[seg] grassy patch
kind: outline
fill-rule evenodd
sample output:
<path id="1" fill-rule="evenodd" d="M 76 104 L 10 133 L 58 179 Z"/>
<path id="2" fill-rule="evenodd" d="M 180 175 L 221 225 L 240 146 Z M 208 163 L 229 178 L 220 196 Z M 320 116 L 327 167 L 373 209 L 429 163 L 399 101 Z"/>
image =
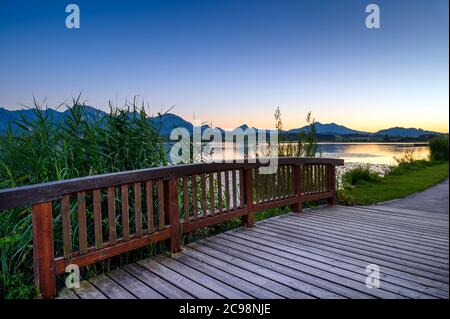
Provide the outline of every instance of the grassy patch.
<path id="1" fill-rule="evenodd" d="M 407 196 L 416 192 L 422 191 L 446 179 L 449 174 L 449 169 L 448 162 L 440 163 L 432 163 L 424 161 L 415 161 L 417 162 L 401 164 L 384 177 L 378 181 L 361 183 L 354 186 L 348 185 L 338 191 L 338 203 L 346 205 L 360 205 L 377 203 Z"/>

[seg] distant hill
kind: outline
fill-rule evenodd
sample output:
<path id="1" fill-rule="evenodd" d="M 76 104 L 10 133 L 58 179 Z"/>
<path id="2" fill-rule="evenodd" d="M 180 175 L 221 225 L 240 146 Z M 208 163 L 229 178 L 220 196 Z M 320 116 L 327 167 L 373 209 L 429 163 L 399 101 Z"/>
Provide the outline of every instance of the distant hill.
<path id="1" fill-rule="evenodd" d="M 412 138 L 428 135 L 441 134 L 436 132 L 423 130 L 419 128 L 409 128 L 395 127 L 378 131 L 379 132 L 373 133 L 355 130 L 335 123 L 323 123 L 317 122 L 316 125 L 318 135 L 325 136 L 356 136 L 377 137 L 383 137 L 387 136 L 391 137 Z M 193 129 L 193 124 L 179 116 L 171 113 L 167 113 L 149 118 L 161 135 L 168 136 L 172 130 L 177 127 L 181 127 L 186 129 L 191 133 Z M 0 134 L 6 132 L 9 123 L 13 129 L 18 128 L 14 122 L 20 120 L 22 116 L 29 120 L 35 120 L 36 116 L 33 110 L 28 109 L 11 111 L 4 108 L 0 107 Z M 87 115 L 90 121 L 95 121 L 108 114 L 91 106 L 85 106 Z M 69 115 L 69 110 L 62 112 L 49 108 L 45 112 L 52 116 L 55 124 L 59 123 Z M 306 131 L 307 126 L 290 130 L 282 132 L 289 134 L 295 135 L 300 131 Z M 245 130 L 250 127 L 246 124 L 236 127 Z M 209 127 L 208 125 L 202 125 L 202 131 Z M 223 129 L 217 128 L 223 133 Z M 259 129 L 253 128 L 257 131 Z"/>
<path id="2" fill-rule="evenodd" d="M 168 113 L 160 116 L 156 116 L 151 119 L 155 126 L 157 130 L 159 130 L 160 134 L 165 135 L 170 135 L 170 133 L 173 129 L 178 127 L 187 129 L 191 133 L 193 129 L 193 124 L 174 114 Z"/>
<path id="3" fill-rule="evenodd" d="M 398 136 L 405 137 L 417 137 L 423 135 L 427 135 L 438 134 L 437 132 L 422 130 L 423 129 L 411 128 L 396 127 L 392 128 L 381 130 L 373 134 L 378 135 Z"/>
<path id="4" fill-rule="evenodd" d="M 366 135 L 371 133 L 359 131 L 348 128 L 342 125 L 339 125 L 335 123 L 323 124 L 319 122 L 316 122 L 316 126 L 317 132 L 318 134 L 329 135 L 343 135 L 358 134 L 362 134 Z M 307 126 L 303 126 L 305 127 L 294 129 L 292 129 L 286 132 L 293 134 L 298 134 L 299 131 L 305 132 L 307 128 Z"/>

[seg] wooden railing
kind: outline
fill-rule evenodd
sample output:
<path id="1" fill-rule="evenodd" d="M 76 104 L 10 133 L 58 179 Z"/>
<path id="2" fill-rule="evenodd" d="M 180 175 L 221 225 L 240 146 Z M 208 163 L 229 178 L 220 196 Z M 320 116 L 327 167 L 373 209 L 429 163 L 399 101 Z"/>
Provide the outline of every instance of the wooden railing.
<path id="1" fill-rule="evenodd" d="M 32 205 L 33 246 L 35 281 L 44 299 L 56 296 L 56 277 L 64 273 L 68 264 L 75 264 L 81 267 L 143 247 L 153 242 L 169 240 L 171 253 L 175 253 L 181 250 L 181 235 L 208 226 L 220 223 L 241 216 L 243 226 L 250 227 L 254 224 L 256 212 L 288 205 L 295 212 L 301 212 L 303 202 L 325 199 L 331 204 L 335 204 L 335 165 L 343 165 L 343 160 L 318 158 L 278 158 L 278 167 L 275 174 L 259 174 L 259 163 L 207 163 L 169 166 L 79 178 L 10 189 L 0 190 L 0 211 Z"/>

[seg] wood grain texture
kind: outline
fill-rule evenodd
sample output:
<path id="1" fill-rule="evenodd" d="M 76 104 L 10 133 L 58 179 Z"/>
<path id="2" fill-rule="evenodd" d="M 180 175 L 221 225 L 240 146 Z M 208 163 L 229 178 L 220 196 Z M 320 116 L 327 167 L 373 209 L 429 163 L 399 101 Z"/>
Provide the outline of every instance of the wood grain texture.
<path id="1" fill-rule="evenodd" d="M 94 218 L 94 225 L 95 241 L 95 245 L 96 249 L 101 249 L 103 245 L 103 241 L 102 220 L 101 199 L 101 192 L 99 189 L 95 189 L 94 191 L 93 189 L 93 196 Z"/>
<path id="2" fill-rule="evenodd" d="M 88 247 L 87 236 L 87 230 L 86 207 L 86 201 L 85 194 L 84 192 L 80 192 L 78 193 L 77 194 L 77 200 L 78 222 L 78 227 L 79 245 L 79 249 L 82 254 L 88 253 L 87 252 Z"/>
<path id="3" fill-rule="evenodd" d="M 435 215 L 431 218 L 425 218 L 422 212 L 395 208 L 327 206 L 315 209 L 304 209 L 301 215 L 290 213 L 258 222 L 251 228 L 239 228 L 189 244 L 182 251 L 172 257 L 162 256 L 144 260 L 107 274 L 93 280 L 90 288 L 73 296 L 63 291 L 61 298 L 129 298 L 127 292 L 138 298 L 250 298 L 341 299 L 374 299 L 378 298 L 397 299 L 448 299 L 449 293 L 448 268 L 448 215 Z M 382 281 L 379 289 L 368 289 L 365 284 L 367 275 L 365 270 L 368 263 L 376 263 L 382 271 Z M 211 219 L 227 217 L 225 213 L 198 220 L 196 227 L 205 227 Z M 318 168 L 313 174 L 322 174 Z M 251 178 L 246 171 L 244 179 Z M 296 200 L 296 196 L 284 200 Z M 323 194 L 311 194 L 307 196 L 317 196 Z M 255 207 L 270 204 L 266 202 Z M 212 223 L 222 222 L 215 219 Z"/>
<path id="4" fill-rule="evenodd" d="M 116 244 L 117 240 L 116 229 L 116 216 L 115 195 L 115 188 L 113 187 L 109 187 L 108 190 L 108 228 L 109 236 L 108 240 L 111 245 L 112 245 Z"/>
<path id="5" fill-rule="evenodd" d="M 141 183 L 136 183 L 135 182 L 134 187 L 135 215 L 135 222 L 136 236 L 141 238 L 142 234 L 142 204 L 141 187 Z"/>
<path id="6" fill-rule="evenodd" d="M 151 181 L 146 181 L 146 203 L 147 223 L 147 230 L 148 234 L 150 234 L 154 232 L 154 212 L 153 205 L 154 207 L 153 198 L 153 182 Z"/>
<path id="7" fill-rule="evenodd" d="M 130 236 L 129 214 L 129 206 L 128 195 L 129 197 L 128 190 L 128 185 L 122 185 L 121 188 L 121 200 L 122 228 L 122 235 L 124 240 L 129 240 Z"/>
<path id="8" fill-rule="evenodd" d="M 71 225 L 70 202 L 70 196 L 66 194 L 61 200 L 61 210 L 62 224 L 63 246 L 63 251 L 65 259 L 70 259 L 72 255 L 72 234 Z"/>
<path id="9" fill-rule="evenodd" d="M 39 291 L 43 298 L 53 298 L 56 293 L 56 274 L 54 262 L 53 220 L 52 211 L 52 202 L 33 205 L 32 210 L 33 242 L 34 271 L 35 275 L 35 284 L 38 291 Z"/>

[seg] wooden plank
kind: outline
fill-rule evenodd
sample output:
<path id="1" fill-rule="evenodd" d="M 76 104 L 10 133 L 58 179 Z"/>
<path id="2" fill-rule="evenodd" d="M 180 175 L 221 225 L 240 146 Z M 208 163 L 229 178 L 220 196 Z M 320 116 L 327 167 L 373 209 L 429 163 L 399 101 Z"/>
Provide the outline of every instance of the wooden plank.
<path id="1" fill-rule="evenodd" d="M 116 218 L 115 197 L 115 188 L 113 187 L 109 187 L 108 190 L 108 225 L 109 237 L 108 242 L 109 240 L 110 245 L 115 245 L 117 241 L 116 228 Z"/>
<path id="2" fill-rule="evenodd" d="M 245 270 L 253 274 L 255 274 L 270 280 L 272 282 L 283 285 L 287 288 L 285 291 L 289 297 L 299 299 L 313 299 L 314 297 L 302 291 L 302 284 L 291 278 L 286 277 L 264 268 L 256 266 L 252 264 L 247 262 L 220 252 L 200 244 L 195 243 L 188 246 L 197 251 L 210 256 L 219 260 L 223 263 L 224 262 L 237 267 L 241 269 L 241 272 Z M 228 264 L 226 267 L 229 268 Z"/>
<path id="3" fill-rule="evenodd" d="M 224 174 L 225 174 L 225 197 L 226 211 L 230 211 L 231 208 L 230 203 L 230 179 L 229 172 L 227 169 Z"/>
<path id="4" fill-rule="evenodd" d="M 153 259 L 157 262 L 170 269 L 199 284 L 205 287 L 223 297 L 233 299 L 254 299 L 249 294 L 244 293 L 225 283 L 215 279 L 207 274 L 201 272 L 195 269 L 185 265 L 173 259 L 160 256 L 158 256 Z"/>
<path id="5" fill-rule="evenodd" d="M 424 231 L 429 232 L 433 234 L 439 234 L 443 236 L 448 237 L 448 225 L 446 221 L 442 221 L 438 223 L 430 223 L 426 221 L 420 221 L 413 218 L 398 217 L 382 214 L 360 211 L 356 210 L 358 220 L 381 222 L 389 222 L 389 224 L 399 226 L 403 228 Z M 332 211 L 336 213 L 336 215 L 342 214 L 344 218 L 350 214 L 355 214 L 355 210 L 340 206 L 332 207 Z"/>
<path id="6" fill-rule="evenodd" d="M 38 203 L 56 200 L 60 199 L 64 195 L 96 189 L 101 189 L 111 187 L 114 185 L 131 184 L 144 180 L 154 180 L 163 178 L 169 176 L 176 178 L 186 175 L 213 172 L 220 170 L 232 169 L 254 168 L 261 164 L 244 162 L 246 163 L 199 163 L 174 165 L 113 173 L 71 179 L 53 182 L 0 190 L 0 211 L 11 208 L 29 205 L 34 203 Z M 280 165 L 308 163 L 317 163 L 339 165 L 343 165 L 345 161 L 338 159 L 313 158 L 285 157 L 277 159 Z"/>
<path id="7" fill-rule="evenodd" d="M 304 195 L 303 196 L 303 202 L 314 201 L 322 199 L 326 199 L 331 198 L 335 195 L 331 192 L 325 193 L 317 193 L 309 192 L 308 194 Z"/>
<path id="8" fill-rule="evenodd" d="M 205 218 L 207 217 L 206 202 L 206 179 L 205 174 L 201 174 L 201 201 L 202 217 Z"/>
<path id="9" fill-rule="evenodd" d="M 254 191 L 253 195 L 254 199 L 253 201 L 255 205 L 256 205 L 260 203 L 260 186 L 259 175 L 259 171 L 260 170 L 256 169 L 254 171 Z"/>
<path id="10" fill-rule="evenodd" d="M 255 212 L 265 211 L 274 208 L 286 206 L 289 206 L 293 204 L 297 203 L 297 198 L 286 198 L 284 199 L 279 200 L 272 202 L 264 203 L 256 205 L 254 207 Z"/>
<path id="11" fill-rule="evenodd" d="M 386 268 L 390 268 L 398 270 L 401 272 L 412 274 L 434 280 L 448 283 L 448 278 L 441 274 L 438 274 L 426 271 L 422 269 L 415 268 L 411 265 L 404 265 L 408 262 L 401 260 L 387 260 L 387 258 L 377 256 L 376 254 L 371 254 L 367 251 L 363 255 L 354 251 L 350 251 L 342 249 L 338 249 L 330 245 L 330 243 L 324 244 L 311 243 L 304 240 L 300 242 L 292 238 L 287 239 L 275 234 L 272 234 L 273 237 L 259 234 L 256 231 L 251 234 L 251 240 L 271 240 L 276 238 L 277 243 L 267 243 L 267 245 L 281 249 L 293 251 L 298 251 L 299 248 L 304 250 L 312 248 L 315 249 L 320 249 L 322 253 L 331 254 L 336 254 L 348 257 L 365 262 L 366 264 L 374 263 Z M 280 243 L 283 243 L 285 247 L 281 247 Z M 240 236 L 244 234 L 239 234 Z"/>
<path id="12" fill-rule="evenodd" d="M 414 217 L 415 220 L 421 220 L 432 221 L 438 223 L 449 220 L 449 215 L 445 215 L 443 214 L 430 211 L 425 211 L 422 209 L 418 210 L 414 210 L 394 207 L 390 207 L 385 204 L 377 204 L 379 205 L 365 206 L 353 206 L 352 209 L 359 210 L 369 211 L 378 213 L 383 214 L 388 214 L 391 216 L 399 216 L 399 215 L 403 217 L 407 216 Z"/>
<path id="13" fill-rule="evenodd" d="M 222 185 L 222 172 L 220 171 L 218 172 L 217 173 L 217 182 L 218 188 L 217 186 L 218 196 L 218 212 L 219 214 L 222 213 L 223 209 L 223 202 Z"/>
<path id="14" fill-rule="evenodd" d="M 240 182 L 242 181 L 242 187 L 245 187 L 245 190 L 242 192 L 244 196 L 242 200 L 245 204 L 247 208 L 247 215 L 243 216 L 242 223 L 244 227 L 251 227 L 254 225 L 255 221 L 253 193 L 253 170 L 249 169 L 244 171 L 246 172 L 242 174 L 244 178 Z"/>
<path id="15" fill-rule="evenodd" d="M 151 181 L 146 181 L 146 200 L 147 220 L 147 232 L 150 234 L 154 232 L 154 220 L 153 199 L 153 182 Z"/>
<path id="16" fill-rule="evenodd" d="M 118 284 L 122 287 L 131 292 L 139 299 L 165 299 L 165 297 L 156 291 L 124 270 L 119 268 L 108 273 L 107 276 L 114 280 Z"/>
<path id="17" fill-rule="evenodd" d="M 408 247 L 396 245 L 389 242 L 372 241 L 366 237 L 356 236 L 340 231 L 336 232 L 330 231 L 318 230 L 314 227 L 308 227 L 308 225 L 303 222 L 301 226 L 301 231 L 310 234 L 313 236 L 318 235 L 324 235 L 328 240 L 350 244 L 354 244 L 358 247 L 376 248 L 374 249 L 380 248 L 384 252 L 391 252 L 399 256 L 405 255 L 406 256 L 412 256 L 424 258 L 428 260 L 437 260 L 444 262 L 448 260 L 448 255 L 438 254 L 434 253 L 430 254 L 421 249 L 409 249 Z M 294 232 L 298 232 L 297 225 L 289 223 L 289 220 L 279 219 L 286 223 L 278 222 L 280 223 L 272 223 L 269 225 L 262 224 L 261 227 L 271 229 L 275 231 L 279 230 L 282 231 L 286 229 Z"/>
<path id="18" fill-rule="evenodd" d="M 430 252 L 430 247 L 435 252 L 448 254 L 448 248 L 442 247 L 438 247 L 428 246 L 422 242 L 424 241 L 413 236 L 407 236 L 403 238 L 395 237 L 397 235 L 393 234 L 390 238 L 383 238 L 384 236 L 382 233 L 373 235 L 366 230 L 360 230 L 353 226 L 342 226 L 338 225 L 335 227 L 331 226 L 334 222 L 327 223 L 331 225 L 320 226 L 322 225 L 320 221 L 307 221 L 312 223 L 310 227 L 316 227 L 334 230 L 338 230 L 342 232 L 347 234 L 349 233 L 357 235 L 366 236 L 373 239 L 390 240 L 396 240 L 399 244 L 403 245 L 407 245 L 414 250 L 426 250 Z"/>
<path id="19" fill-rule="evenodd" d="M 182 230 L 183 233 L 187 233 L 195 230 L 213 225 L 238 217 L 247 215 L 247 208 L 242 208 L 244 209 L 239 209 L 226 213 L 216 215 L 212 216 L 208 216 L 208 218 L 203 218 L 196 221 L 192 221 L 188 224 L 184 224 Z"/>
<path id="20" fill-rule="evenodd" d="M 275 179 L 276 175 L 275 174 L 271 174 L 271 193 L 270 198 L 271 196 L 271 201 L 274 201 L 276 198 L 276 177 Z"/>
<path id="21" fill-rule="evenodd" d="M 198 220 L 198 203 L 197 184 L 197 176 L 198 175 L 194 174 L 192 176 L 192 202 L 193 210 L 194 220 Z"/>
<path id="22" fill-rule="evenodd" d="M 430 257 L 421 256 L 420 254 L 406 254 L 399 250 L 395 251 L 391 251 L 383 247 L 370 246 L 363 243 L 360 244 L 353 242 L 333 238 L 331 243 L 327 246 L 353 251 L 365 250 L 371 254 L 377 254 L 381 258 L 389 258 L 394 261 L 399 260 L 416 263 L 419 267 L 423 266 L 426 269 L 440 268 L 444 269 L 448 269 L 442 259 L 437 259 Z M 304 240 L 313 243 L 321 243 L 330 241 L 330 239 L 327 235 L 313 234 L 303 230 L 301 235 L 292 228 L 284 227 L 270 227 L 265 229 L 275 233 L 278 235 L 285 236 L 288 240 L 293 239 L 293 241 L 298 240 Z"/>
<path id="23" fill-rule="evenodd" d="M 128 190 L 128 185 L 121 185 L 121 194 L 122 224 L 122 236 L 124 240 L 129 240 L 130 236 L 129 225 L 129 211 Z"/>
<path id="24" fill-rule="evenodd" d="M 75 290 L 76 295 L 81 299 L 106 299 L 108 298 L 95 287 L 90 283 L 85 280 L 80 282 L 80 288 Z"/>
<path id="25" fill-rule="evenodd" d="M 58 297 L 54 298 L 57 299 L 79 299 L 79 298 L 74 292 L 74 291 L 66 287 L 63 287 L 58 293 Z"/>
<path id="26" fill-rule="evenodd" d="M 368 240 L 372 240 L 381 241 L 383 245 L 387 245 L 391 243 L 396 243 L 400 245 L 406 249 L 418 249 L 421 251 L 444 253 L 448 254 L 448 249 L 430 246 L 422 242 L 418 242 L 416 239 L 410 238 L 397 238 L 395 234 L 389 235 L 373 233 L 374 232 L 368 232 L 364 230 L 359 230 L 358 228 L 354 227 L 336 224 L 329 222 L 323 222 L 319 219 L 314 216 L 314 218 L 310 218 L 302 222 L 302 227 L 311 228 L 324 231 L 331 232 L 338 232 L 347 236 L 350 234 L 354 236 L 359 236 Z M 279 221 L 274 221 L 275 224 Z M 291 222 L 296 222 L 295 220 Z"/>
<path id="27" fill-rule="evenodd" d="M 209 173 L 209 191 L 210 209 L 210 215 L 214 215 L 215 213 L 215 205 L 214 186 L 214 173 L 210 172 L 212 173 Z"/>
<path id="28" fill-rule="evenodd" d="M 379 236 L 357 231 L 353 228 L 345 229 L 336 228 L 331 225 L 323 226 L 321 222 L 314 219 L 308 219 L 301 222 L 301 227 L 314 232 L 326 231 L 327 235 L 336 236 L 348 240 L 353 240 L 363 241 L 369 245 L 372 243 L 379 248 L 381 244 L 385 247 L 392 247 L 400 249 L 400 250 L 420 252 L 421 254 L 428 255 L 438 256 L 442 258 L 448 258 L 448 250 L 444 249 L 440 249 L 424 245 L 413 241 L 411 242 L 407 242 L 399 240 L 392 240 L 383 236 Z M 284 220 L 287 223 L 293 223 L 292 227 L 299 227 L 295 220 L 287 219 Z M 280 225 L 280 227 L 286 227 L 286 225 Z M 273 222 L 276 224 L 278 220 Z"/>
<path id="29" fill-rule="evenodd" d="M 259 266 L 267 268 L 276 272 L 305 282 L 305 288 L 309 287 L 311 294 L 315 294 L 319 298 L 330 298 L 339 299 L 343 297 L 358 299 L 365 298 L 373 298 L 370 294 L 366 294 L 367 289 L 364 281 L 346 280 L 340 276 L 321 271 L 309 266 L 302 264 L 283 258 L 262 252 L 256 249 L 249 251 L 247 247 L 238 244 L 225 238 L 215 236 L 206 240 L 209 246 L 217 250 L 222 250 L 228 254 L 247 261 Z M 359 287 L 358 291 L 354 287 Z"/>
<path id="30" fill-rule="evenodd" d="M 62 227 L 63 243 L 63 254 L 66 259 L 70 259 L 72 255 L 72 236 L 71 225 L 70 202 L 70 197 L 71 196 L 67 195 L 62 197 L 61 202 Z"/>
<path id="31" fill-rule="evenodd" d="M 135 183 L 134 186 L 135 207 L 135 220 L 136 236 L 141 238 L 142 234 L 142 208 L 141 187 L 141 183 Z"/>
<path id="32" fill-rule="evenodd" d="M 440 290 L 436 289 L 442 287 L 441 283 L 424 278 L 391 269 L 384 264 L 380 264 L 383 270 L 383 282 L 388 282 L 408 288 L 411 288 L 417 291 L 425 293 L 425 294 L 437 296 L 442 298 L 442 294 L 439 293 Z M 315 253 L 319 255 L 314 255 L 313 259 L 317 259 L 322 264 L 328 264 L 332 267 L 339 267 L 350 270 L 353 269 L 347 265 L 347 263 L 352 264 L 362 271 L 367 264 L 367 262 L 347 257 L 331 252 L 325 251 L 307 246 L 302 246 L 301 258 L 304 258 L 303 254 Z M 298 250 L 294 253 L 299 254 Z M 445 285 L 448 290 L 448 284 Z M 314 256 L 322 256 L 318 258 Z M 259 227 L 257 231 L 261 229 Z M 431 287 L 435 287 L 437 288 L 429 288 Z"/>
<path id="33" fill-rule="evenodd" d="M 327 221 L 331 224 L 337 224 L 337 226 L 353 227 L 357 226 L 359 230 L 364 230 L 369 233 L 388 236 L 393 238 L 402 239 L 409 241 L 413 240 L 416 243 L 418 238 L 422 244 L 426 244 L 430 246 L 439 247 L 444 248 L 444 249 L 448 247 L 448 242 L 443 238 L 438 238 L 434 236 L 430 238 L 427 234 L 423 234 L 419 232 L 414 232 L 409 230 L 405 230 L 390 226 L 386 224 L 386 225 L 379 226 L 374 223 L 367 223 L 348 220 L 342 219 L 344 218 L 337 219 L 319 212 L 312 217 L 313 218 L 319 220 Z M 413 236 L 414 238 L 410 237 Z"/>
<path id="34" fill-rule="evenodd" d="M 317 217 L 321 219 L 326 217 L 338 223 L 342 222 L 345 225 L 350 225 L 359 224 L 371 227 L 378 227 L 373 230 L 385 230 L 385 226 L 390 226 L 389 230 L 395 229 L 399 230 L 394 234 L 410 237 L 411 234 L 415 236 L 420 235 L 432 243 L 445 244 L 447 243 L 446 238 L 448 237 L 444 228 L 440 228 L 436 226 L 432 226 L 416 224 L 413 222 L 409 223 L 405 220 L 400 220 L 390 219 L 389 217 L 381 216 L 365 216 L 363 215 L 359 216 L 357 210 L 353 215 L 351 211 L 337 207 L 330 207 L 330 211 L 328 213 L 318 212 L 312 217 Z"/>
<path id="35" fill-rule="evenodd" d="M 269 278 L 255 274 L 255 273 L 234 265 L 231 263 L 225 262 L 210 255 L 195 249 L 195 250 L 186 246 L 182 253 L 188 256 L 196 259 L 218 269 L 220 269 L 237 277 L 252 283 L 280 296 L 284 298 L 296 299 L 303 298 L 304 295 L 299 293 L 293 289 L 277 282 L 273 281 Z"/>
<path id="36" fill-rule="evenodd" d="M 183 176 L 182 178 L 183 192 L 183 205 L 184 219 L 185 223 L 188 223 L 190 219 L 189 199 L 188 186 L 188 178 L 187 176 Z"/>
<path id="37" fill-rule="evenodd" d="M 239 203 L 239 207 L 242 208 L 244 207 L 244 171 L 245 170 L 241 169 L 239 171 L 239 184 L 240 192 L 239 196 L 240 200 Z"/>
<path id="38" fill-rule="evenodd" d="M 78 193 L 77 194 L 77 201 L 78 221 L 78 225 L 79 245 L 79 249 L 81 254 L 83 254 L 87 253 L 88 246 L 87 239 L 87 232 L 86 209 L 86 205 L 85 194 L 84 192 L 80 192 Z"/>
<path id="39" fill-rule="evenodd" d="M 54 263 L 53 265 L 54 255 L 53 226 L 52 206 L 52 202 L 44 203 L 32 205 L 32 219 L 33 241 L 34 278 L 37 289 L 41 294 L 43 298 L 53 298 L 56 294 L 56 277 Z"/>
<path id="40" fill-rule="evenodd" d="M 406 219 L 412 222 L 422 223 L 426 224 L 444 226 L 442 227 L 448 228 L 448 218 L 439 218 L 442 216 L 437 214 L 438 218 L 434 217 L 427 212 L 423 211 L 413 211 L 406 209 L 394 208 L 381 205 L 374 205 L 369 207 L 353 206 L 352 205 L 351 209 L 359 214 L 368 214 L 378 216 L 389 216 L 389 218 L 398 218 L 403 220 Z M 338 205 L 335 207 L 341 209 L 346 208 L 342 206 Z"/>
<path id="41" fill-rule="evenodd" d="M 305 271 L 314 274 L 320 278 L 328 280 L 354 290 L 363 294 L 362 297 L 368 295 L 379 298 L 388 298 L 393 299 L 404 298 L 402 287 L 397 287 L 383 281 L 386 285 L 377 289 L 367 289 L 365 286 L 365 265 L 357 267 L 347 263 L 336 261 L 333 265 L 333 257 L 329 257 L 310 253 L 301 249 L 281 249 L 273 247 L 273 245 L 266 245 L 257 237 L 239 232 L 234 232 L 225 234 L 218 236 L 237 244 L 243 240 L 243 247 L 249 250 L 252 254 L 256 253 L 260 255 L 264 253 L 264 257 L 295 269 L 299 271 Z M 406 294 L 414 293 L 414 296 L 420 296 L 421 294 L 407 289 Z M 251 238 L 251 240 L 246 239 Z"/>
<path id="42" fill-rule="evenodd" d="M 138 264 L 144 267 L 148 270 L 181 289 L 189 289 L 190 294 L 197 298 L 216 299 L 223 299 L 223 296 L 220 295 L 202 286 L 178 273 L 150 259 L 144 259 L 146 260 L 139 261 Z"/>
<path id="43" fill-rule="evenodd" d="M 170 236 L 170 229 L 165 229 L 165 230 L 157 232 L 137 238 L 132 234 L 129 241 L 124 241 L 118 240 L 113 246 L 106 242 L 101 250 L 97 250 L 93 247 L 89 249 L 87 254 L 83 255 L 74 255 L 70 260 L 66 260 L 62 257 L 55 258 L 56 275 L 64 274 L 66 266 L 70 264 L 76 264 L 81 267 L 89 265 L 133 250 L 147 246 L 151 243 L 168 239 Z"/>
<path id="44" fill-rule="evenodd" d="M 252 237 L 252 242 L 256 243 L 259 247 L 264 246 L 263 250 L 267 250 L 282 254 L 288 253 L 299 257 L 293 257 L 294 259 L 299 258 L 299 262 L 311 264 L 312 266 L 334 272 L 342 272 L 339 268 L 356 273 L 360 273 L 361 276 L 365 276 L 364 269 L 368 262 L 342 256 L 339 251 L 335 252 L 330 252 L 306 246 L 302 246 L 302 249 L 287 247 L 282 253 L 277 245 L 265 245 L 264 240 L 268 237 L 259 236 L 257 237 Z M 417 298 L 434 296 L 438 296 L 442 297 L 442 292 L 439 283 L 421 278 L 413 275 L 405 276 L 397 276 L 405 273 L 394 271 L 384 264 L 379 264 L 383 271 L 383 282 L 388 284 L 382 288 L 412 298 Z M 247 240 L 244 245 L 254 248 Z M 247 239 L 245 235 L 243 239 Z M 286 242 L 281 240 L 282 243 Z"/>
<path id="45" fill-rule="evenodd" d="M 391 227 L 387 229 L 397 228 L 400 233 L 407 235 L 414 235 L 419 234 L 423 237 L 433 242 L 444 244 L 448 244 L 448 228 L 433 226 L 416 224 L 413 222 L 409 222 L 406 220 L 397 220 L 389 218 L 382 218 L 375 216 L 366 216 L 362 215 L 352 219 L 352 215 L 348 211 L 337 208 L 333 212 L 331 217 L 338 220 L 342 220 L 346 222 L 358 222 L 368 224 L 375 224 L 381 228 Z"/>
<path id="46" fill-rule="evenodd" d="M 174 299 L 195 299 L 190 294 L 151 272 L 145 268 L 137 264 L 124 265 L 123 269 L 131 275 L 142 282 L 151 287 L 160 294 L 167 298 Z"/>
<path id="47" fill-rule="evenodd" d="M 236 170 L 232 170 L 232 192 L 233 208 L 234 210 L 237 209 L 238 205 L 237 204 L 237 195 L 238 197 L 237 188 L 237 183 L 236 174 Z"/>
<path id="48" fill-rule="evenodd" d="M 330 168 L 331 189 L 331 190 L 333 194 L 329 202 L 330 205 L 336 205 L 336 170 L 334 165 L 331 165 Z"/>
<path id="49" fill-rule="evenodd" d="M 171 253 L 175 253 L 181 250 L 181 241 L 180 234 L 181 236 L 180 219 L 179 211 L 178 190 L 178 181 L 175 179 L 171 179 L 164 181 L 164 188 L 165 196 L 164 209 L 166 213 L 167 222 L 170 226 L 170 247 Z"/>
<path id="50" fill-rule="evenodd" d="M 252 283 L 230 274 L 216 267 L 211 266 L 208 264 L 196 259 L 182 253 L 174 257 L 177 261 L 197 270 L 218 280 L 228 284 L 245 293 L 255 298 L 262 299 L 278 299 L 282 297 L 280 296 Z"/>
<path id="51" fill-rule="evenodd" d="M 103 274 L 89 280 L 92 285 L 96 287 L 99 291 L 110 299 L 136 299 L 136 297 L 105 275 Z"/>
<path id="52" fill-rule="evenodd" d="M 99 189 L 95 189 L 94 191 L 93 189 L 93 195 L 94 217 L 94 224 L 95 242 L 95 246 L 97 249 L 101 249 L 103 245 L 102 224 L 101 198 L 101 192 Z"/>
<path id="53" fill-rule="evenodd" d="M 164 186 L 163 181 L 164 180 L 160 179 L 157 181 L 157 185 L 158 205 L 158 212 L 159 218 L 158 216 L 159 229 L 160 231 L 164 229 L 165 227 L 165 221 L 164 202 Z"/>

